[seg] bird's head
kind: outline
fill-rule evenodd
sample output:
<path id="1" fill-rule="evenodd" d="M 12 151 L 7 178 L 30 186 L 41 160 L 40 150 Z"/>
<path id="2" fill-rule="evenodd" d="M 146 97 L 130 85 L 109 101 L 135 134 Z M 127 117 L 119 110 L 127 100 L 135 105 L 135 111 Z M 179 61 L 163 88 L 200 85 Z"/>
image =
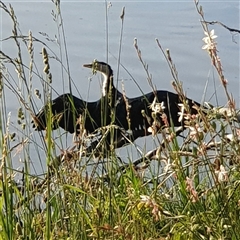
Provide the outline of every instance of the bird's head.
<path id="1" fill-rule="evenodd" d="M 96 60 L 94 60 L 93 63 L 89 64 L 84 64 L 83 67 L 91 68 L 94 75 L 97 71 L 101 73 L 103 76 L 102 92 L 103 96 L 104 96 L 108 95 L 110 86 L 113 87 L 113 72 L 111 68 L 108 64 L 104 62 L 100 62 Z"/>
<path id="2" fill-rule="evenodd" d="M 113 72 L 111 68 L 108 64 L 104 62 L 100 62 L 96 60 L 95 60 L 90 64 L 84 64 L 83 67 L 90 68 L 92 69 L 94 75 L 97 71 L 101 73 L 107 77 L 111 77 L 109 76 L 113 75 Z"/>

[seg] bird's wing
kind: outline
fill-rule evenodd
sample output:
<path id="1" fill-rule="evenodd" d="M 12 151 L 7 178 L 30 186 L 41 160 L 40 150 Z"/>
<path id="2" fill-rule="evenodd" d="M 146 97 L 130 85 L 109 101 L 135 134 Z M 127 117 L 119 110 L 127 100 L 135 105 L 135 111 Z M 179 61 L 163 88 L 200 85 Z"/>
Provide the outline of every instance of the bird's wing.
<path id="1" fill-rule="evenodd" d="M 60 127 L 69 132 L 72 133 L 74 132 L 75 128 L 76 119 L 81 111 L 82 104 L 82 100 L 75 97 L 70 94 L 63 94 L 52 101 L 51 104 L 47 104 L 41 108 L 39 112 L 34 116 L 33 117 L 33 126 L 37 131 L 45 130 L 47 125 L 47 120 L 50 115 L 50 110 L 51 108 L 52 117 L 51 121 L 52 125 L 52 129 L 56 129 L 56 128 Z"/>

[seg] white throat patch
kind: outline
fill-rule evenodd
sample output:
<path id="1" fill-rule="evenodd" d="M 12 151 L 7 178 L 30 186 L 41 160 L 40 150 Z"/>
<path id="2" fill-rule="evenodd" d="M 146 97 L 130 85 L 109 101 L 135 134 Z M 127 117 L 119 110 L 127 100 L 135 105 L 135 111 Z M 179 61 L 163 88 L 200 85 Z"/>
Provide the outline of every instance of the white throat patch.
<path id="1" fill-rule="evenodd" d="M 109 81 L 108 83 L 108 78 L 106 74 L 104 73 L 102 73 L 103 79 L 104 77 L 103 82 L 102 91 L 102 95 L 105 96 L 107 95 L 108 87 L 108 86 L 110 83 Z"/>

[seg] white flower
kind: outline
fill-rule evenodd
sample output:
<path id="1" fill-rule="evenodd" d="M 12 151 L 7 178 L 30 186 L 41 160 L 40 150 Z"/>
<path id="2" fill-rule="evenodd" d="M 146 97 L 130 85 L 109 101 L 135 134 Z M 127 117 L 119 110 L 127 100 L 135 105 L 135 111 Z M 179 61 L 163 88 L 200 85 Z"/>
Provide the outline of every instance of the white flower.
<path id="1" fill-rule="evenodd" d="M 211 50 L 215 48 L 216 46 L 216 42 L 213 40 L 218 37 L 216 36 L 218 35 L 214 35 L 214 29 L 210 31 L 210 33 L 205 31 L 204 33 L 206 36 L 202 39 L 205 43 L 205 45 L 201 48 L 204 49 Z"/>
<path id="2" fill-rule="evenodd" d="M 179 113 L 178 111 L 179 118 L 178 119 L 179 122 L 182 122 L 184 115 L 184 111 L 185 109 L 184 104 L 180 103 L 177 105 L 182 108 L 181 109 Z"/>
<path id="3" fill-rule="evenodd" d="M 140 201 L 142 202 L 147 203 L 152 200 L 151 199 L 149 196 L 145 195 L 140 195 L 141 200 Z"/>
<path id="4" fill-rule="evenodd" d="M 158 103 L 156 97 L 155 97 L 152 103 L 149 107 L 151 109 L 152 109 L 153 112 L 157 113 L 161 113 L 163 112 L 165 108 L 163 100 L 161 103 Z"/>
<path id="5" fill-rule="evenodd" d="M 222 165 L 220 165 L 220 169 L 215 171 L 215 173 L 217 176 L 218 181 L 220 182 L 224 182 L 228 181 L 228 172 L 226 171 L 224 166 Z"/>
<path id="6" fill-rule="evenodd" d="M 203 132 L 203 129 L 197 124 L 196 123 L 194 127 L 190 126 L 188 127 L 190 130 L 190 137 L 194 139 L 198 134 Z"/>

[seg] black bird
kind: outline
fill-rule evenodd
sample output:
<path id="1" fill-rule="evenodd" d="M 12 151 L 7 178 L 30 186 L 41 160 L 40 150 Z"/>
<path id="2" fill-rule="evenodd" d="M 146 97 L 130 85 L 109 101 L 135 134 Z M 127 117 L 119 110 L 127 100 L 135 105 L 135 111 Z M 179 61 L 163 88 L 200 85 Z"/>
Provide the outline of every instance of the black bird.
<path id="1" fill-rule="evenodd" d="M 179 122 L 179 115 L 180 109 L 178 104 L 183 102 L 177 94 L 171 92 L 160 90 L 156 91 L 134 98 L 128 98 L 116 89 L 113 83 L 113 71 L 109 65 L 103 62 L 99 62 L 95 60 L 94 63 L 82 65 L 85 67 L 90 68 L 94 71 L 100 72 L 104 78 L 102 90 L 102 96 L 98 101 L 92 102 L 87 102 L 74 96 L 69 93 L 61 95 L 52 101 L 50 105 L 51 107 L 52 117 L 51 121 L 53 130 L 60 127 L 71 133 L 78 133 L 80 128 L 79 117 L 83 116 L 83 127 L 89 134 L 101 127 L 113 124 L 120 128 L 115 131 L 116 147 L 120 147 L 124 144 L 127 143 L 125 138 L 122 138 L 123 131 L 120 129 L 130 130 L 130 134 L 125 136 L 130 136 L 132 140 L 151 134 L 151 128 L 154 124 L 158 132 L 165 124 L 161 117 L 157 118 L 159 124 L 155 124 L 157 119 L 153 116 L 154 109 L 152 108 L 160 102 L 164 108 L 162 111 L 166 114 L 168 121 L 172 123 L 174 127 L 182 126 L 183 122 Z M 45 130 L 47 125 L 47 117 L 49 114 L 49 105 L 45 105 L 40 110 L 33 118 L 33 125 L 38 131 Z M 187 99 L 192 114 L 197 113 L 197 110 L 193 108 L 193 104 L 199 106 L 201 105 L 189 99 Z"/>
<path id="2" fill-rule="evenodd" d="M 103 126 L 107 126 L 110 122 L 110 118 L 108 109 L 104 107 L 105 105 L 105 96 L 101 97 L 98 101 L 92 102 L 88 102 L 78 98 L 69 93 L 61 95 L 53 100 L 52 100 L 51 104 L 47 104 L 41 108 L 37 114 L 33 118 L 33 126 L 36 130 L 41 131 L 46 129 L 47 125 L 47 117 L 50 116 L 49 106 L 51 106 L 52 117 L 51 122 L 53 131 L 59 127 L 60 127 L 69 132 L 72 133 L 76 132 L 78 135 L 81 126 L 79 125 L 83 123 L 83 127 L 87 133 L 92 133 L 99 128 Z"/>
<path id="3" fill-rule="evenodd" d="M 103 89 L 103 95 L 108 98 L 108 102 L 112 103 L 110 107 L 114 108 L 115 116 L 115 124 L 122 128 L 126 130 L 131 130 L 132 141 L 136 139 L 136 138 L 152 134 L 152 131 L 158 131 L 163 128 L 166 122 L 162 118 L 162 113 L 165 113 L 166 118 L 170 125 L 177 127 L 182 126 L 184 129 L 183 120 L 179 121 L 179 112 L 181 112 L 181 108 L 178 104 L 184 104 L 178 94 L 163 90 L 157 90 L 143 95 L 138 97 L 133 98 L 129 98 L 125 96 L 121 93 L 114 87 L 113 78 L 113 71 L 107 63 L 95 61 L 91 64 L 85 64 L 84 67 L 92 68 L 94 72 L 95 71 L 99 71 L 104 76 Z M 189 109 L 191 114 L 196 114 L 199 112 L 192 106 L 200 106 L 200 104 L 190 99 L 186 98 Z M 118 147 L 122 145 L 119 141 Z"/>
<path id="4" fill-rule="evenodd" d="M 69 93 L 60 95 L 60 96 L 53 100 L 50 105 L 51 107 L 52 117 L 51 121 L 53 130 L 60 127 L 69 132 L 73 133 L 77 130 L 79 126 L 78 126 L 77 122 L 80 116 L 85 116 L 85 128 L 88 132 L 92 132 L 100 126 L 100 120 L 99 116 L 100 112 L 100 107 L 101 105 L 100 100 L 95 102 L 87 102 L 80 99 L 76 97 Z M 33 117 L 33 126 L 37 131 L 45 130 L 47 125 L 47 118 L 50 114 L 49 105 L 46 105 L 42 107 L 38 113 Z"/>

